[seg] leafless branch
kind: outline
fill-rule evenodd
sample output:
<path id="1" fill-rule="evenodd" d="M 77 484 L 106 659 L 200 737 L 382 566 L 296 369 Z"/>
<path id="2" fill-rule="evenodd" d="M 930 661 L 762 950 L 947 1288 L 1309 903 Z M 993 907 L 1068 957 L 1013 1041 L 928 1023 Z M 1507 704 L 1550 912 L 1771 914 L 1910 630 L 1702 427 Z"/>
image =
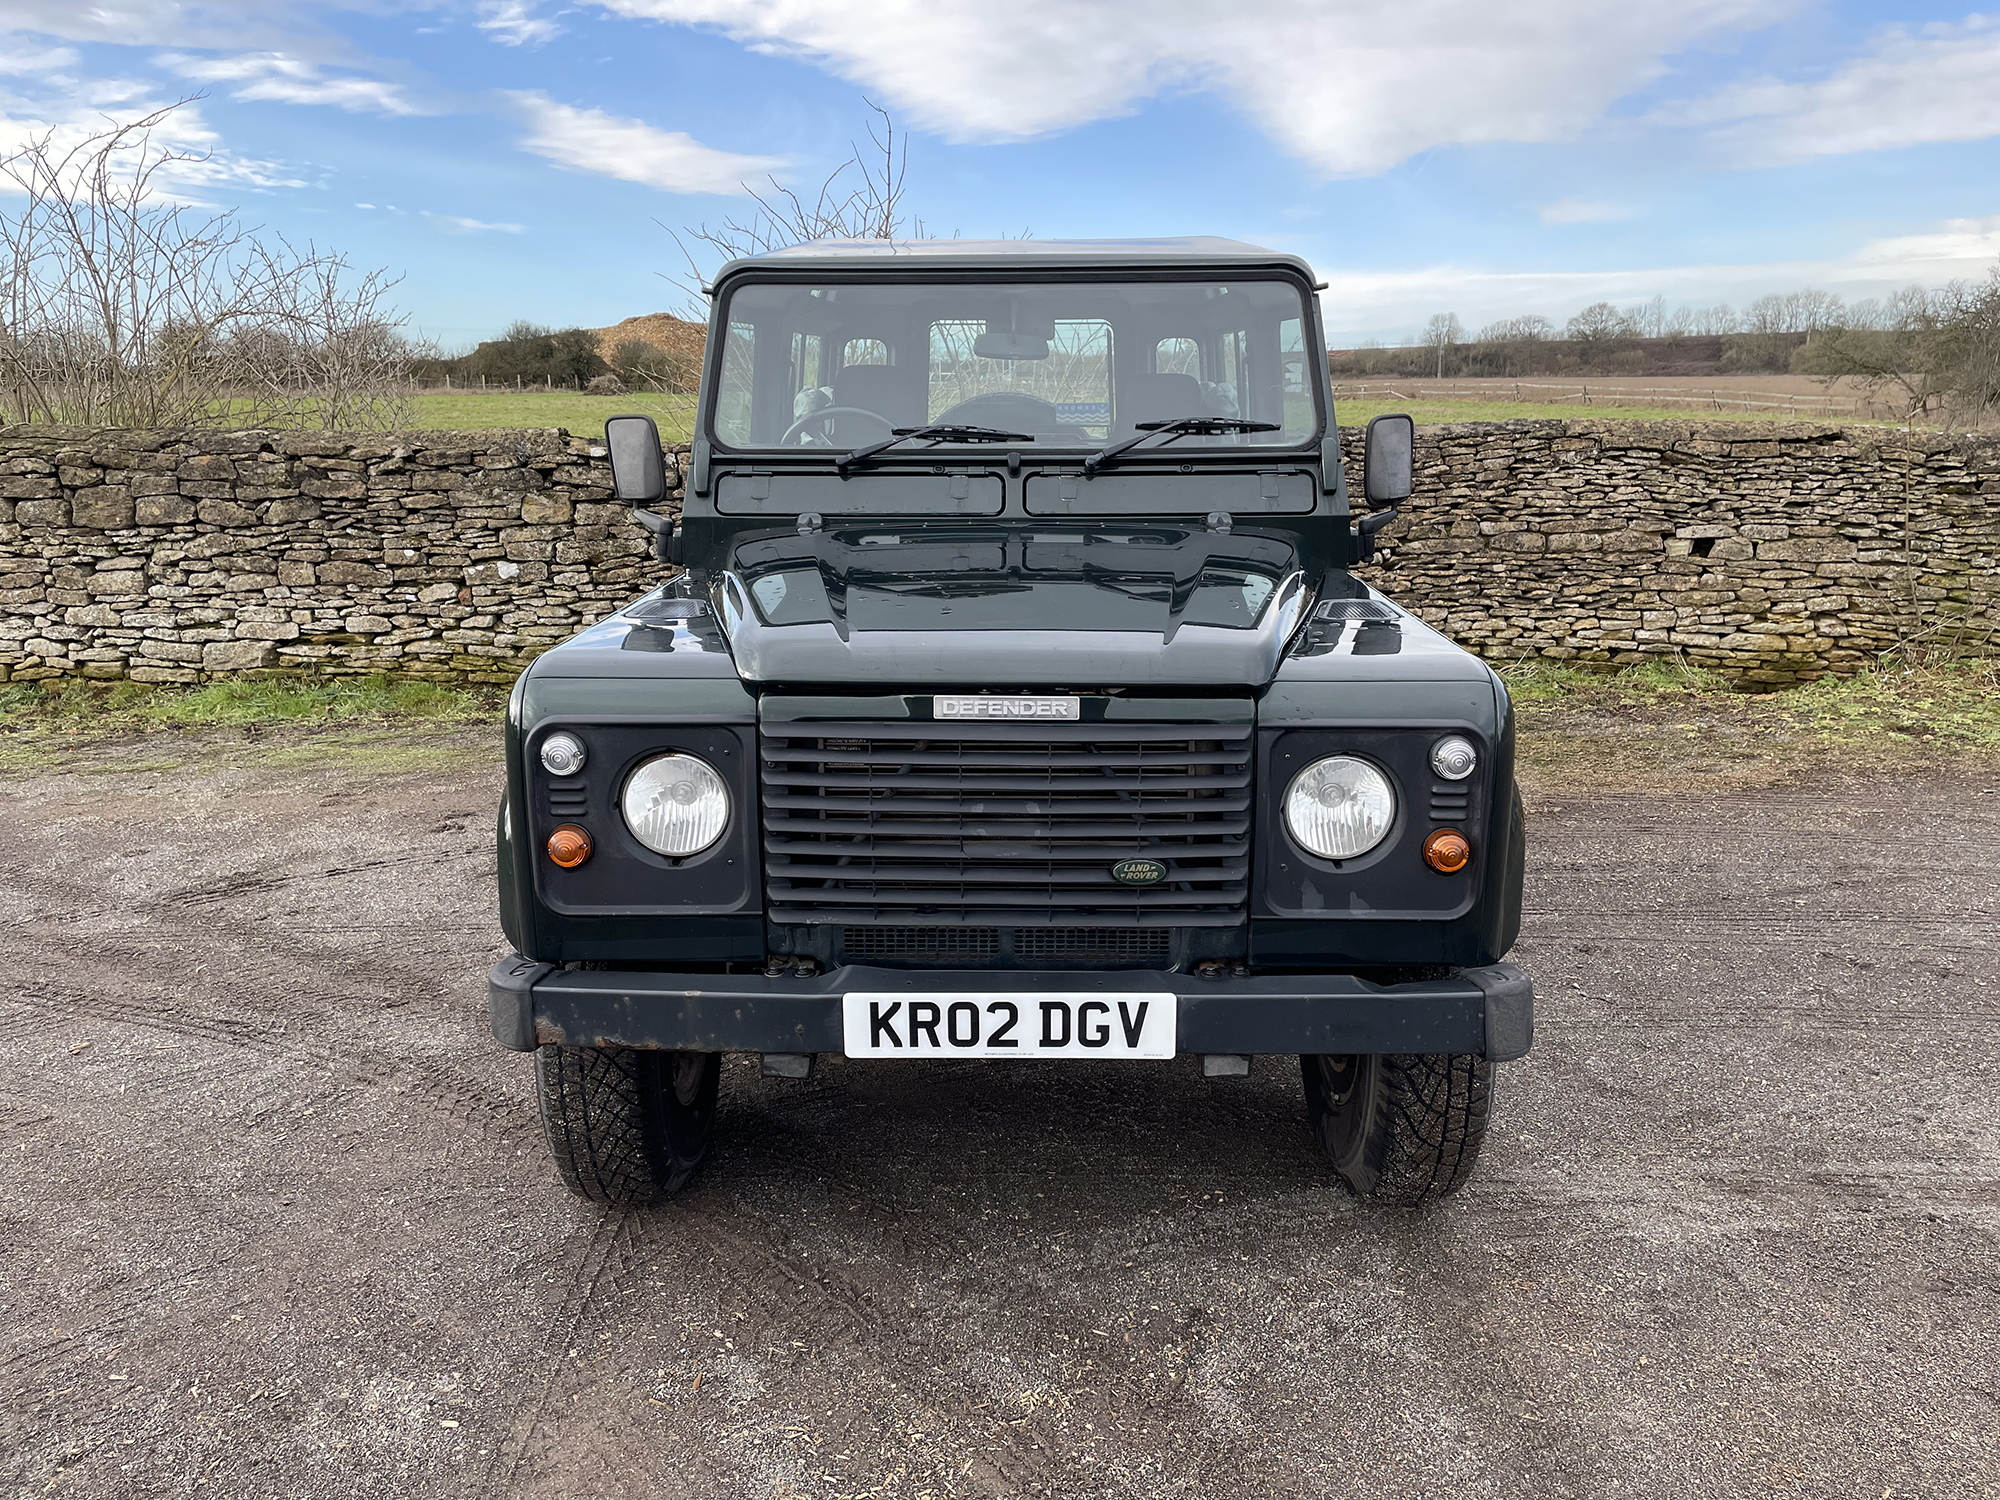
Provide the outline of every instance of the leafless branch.
<path id="1" fill-rule="evenodd" d="M 0 159 L 0 174 L 21 205 L 0 213 L 0 404 L 8 421 L 154 427 L 234 425 L 368 425 L 394 418 L 411 350 L 385 297 L 395 283 L 379 271 L 356 277 L 345 258 L 261 234 L 234 215 L 177 200 L 172 180 L 208 158 L 160 143 L 158 134 L 183 101 L 64 145 L 51 130 Z"/>
<path id="2" fill-rule="evenodd" d="M 706 320 L 704 260 L 722 262 L 823 239 L 885 240 L 929 237 L 921 221 L 906 217 L 907 139 L 898 135 L 890 112 L 871 100 L 863 100 L 875 117 L 868 124 L 869 149 L 850 141 L 850 156 L 806 196 L 770 177 L 764 189 L 742 185 L 756 210 L 748 215 L 676 229 L 663 223 L 685 263 L 684 272 L 660 274 L 689 297 L 682 313 L 697 321 Z"/>

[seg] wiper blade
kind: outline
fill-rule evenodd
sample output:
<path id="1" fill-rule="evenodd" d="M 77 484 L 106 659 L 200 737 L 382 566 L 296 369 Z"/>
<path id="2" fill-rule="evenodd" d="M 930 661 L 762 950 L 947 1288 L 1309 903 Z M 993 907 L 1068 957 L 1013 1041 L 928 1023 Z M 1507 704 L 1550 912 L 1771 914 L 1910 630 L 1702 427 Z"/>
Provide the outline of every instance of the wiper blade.
<path id="1" fill-rule="evenodd" d="M 1260 432 L 1281 430 L 1281 423 L 1222 416 L 1192 416 L 1176 419 L 1135 424 L 1137 436 L 1093 454 L 1084 461 L 1084 473 L 1089 475 L 1152 438 L 1164 435 L 1163 441 L 1155 446 L 1162 447 L 1183 435 L 1216 435 L 1232 432 Z"/>
<path id="2" fill-rule="evenodd" d="M 945 442 L 995 442 L 1010 441 L 1033 442 L 1033 436 L 986 427 L 955 424 L 933 424 L 921 427 L 892 429 L 893 436 L 889 439 L 853 450 L 836 460 L 836 471 L 845 479 L 848 470 L 901 443 L 913 440 L 928 440 L 932 446 Z"/>

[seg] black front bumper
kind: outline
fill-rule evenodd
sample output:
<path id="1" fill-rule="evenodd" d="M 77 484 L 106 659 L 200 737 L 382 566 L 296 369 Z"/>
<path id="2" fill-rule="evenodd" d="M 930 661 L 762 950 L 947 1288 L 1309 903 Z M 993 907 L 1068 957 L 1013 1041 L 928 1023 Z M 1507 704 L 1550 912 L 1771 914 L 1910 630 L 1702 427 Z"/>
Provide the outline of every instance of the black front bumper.
<path id="1" fill-rule="evenodd" d="M 489 1005 L 496 1040 L 522 1052 L 546 1044 L 764 1053 L 842 1053 L 842 995 L 851 990 L 922 993 L 1017 991 L 1171 992 L 1177 996 L 1177 1046 L 1184 1054 L 1389 1053 L 1477 1053 L 1497 1062 L 1517 1058 L 1530 1050 L 1534 992 L 1527 976 L 1510 962 L 1465 969 L 1446 979 L 1382 986 L 1347 974 L 1209 979 L 1150 971 L 999 972 L 884 969 L 851 965 L 813 976 L 764 977 L 700 973 L 567 970 L 514 955 L 495 965 L 489 975 Z"/>

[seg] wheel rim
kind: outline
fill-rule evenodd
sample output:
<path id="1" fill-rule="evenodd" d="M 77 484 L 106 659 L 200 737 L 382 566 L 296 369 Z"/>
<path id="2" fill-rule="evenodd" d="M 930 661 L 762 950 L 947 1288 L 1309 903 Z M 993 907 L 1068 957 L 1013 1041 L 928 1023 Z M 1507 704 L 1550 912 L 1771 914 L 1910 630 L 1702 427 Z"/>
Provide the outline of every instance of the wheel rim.
<path id="1" fill-rule="evenodd" d="M 1350 1175 L 1360 1169 L 1374 1110 L 1373 1105 L 1374 1057 L 1365 1055 L 1321 1055 L 1317 1060 L 1322 1102 L 1320 1125 L 1324 1147 L 1337 1166 Z"/>
<path id="2" fill-rule="evenodd" d="M 694 1106 L 699 1097 L 707 1058 L 703 1053 L 675 1053 L 671 1068 L 671 1086 L 676 1101 L 684 1108 Z"/>

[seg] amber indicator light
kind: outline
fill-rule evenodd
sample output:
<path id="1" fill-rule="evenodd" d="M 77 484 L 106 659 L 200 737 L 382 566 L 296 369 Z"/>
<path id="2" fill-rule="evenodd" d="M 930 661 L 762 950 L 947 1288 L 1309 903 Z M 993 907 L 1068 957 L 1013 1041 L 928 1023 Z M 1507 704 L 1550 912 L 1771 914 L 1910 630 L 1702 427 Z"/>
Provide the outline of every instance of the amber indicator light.
<path id="1" fill-rule="evenodd" d="M 1468 842 L 1462 834 L 1454 830 L 1445 829 L 1433 832 L 1424 842 L 1423 853 L 1425 861 L 1432 869 L 1445 874 L 1454 874 L 1462 870 L 1469 862 L 1471 850 Z"/>
<path id="2" fill-rule="evenodd" d="M 558 827 L 549 837 L 546 848 L 550 858 L 559 868 L 572 869 L 584 863 L 591 855 L 593 848 L 591 837 L 585 829 L 573 824 L 565 824 Z"/>

